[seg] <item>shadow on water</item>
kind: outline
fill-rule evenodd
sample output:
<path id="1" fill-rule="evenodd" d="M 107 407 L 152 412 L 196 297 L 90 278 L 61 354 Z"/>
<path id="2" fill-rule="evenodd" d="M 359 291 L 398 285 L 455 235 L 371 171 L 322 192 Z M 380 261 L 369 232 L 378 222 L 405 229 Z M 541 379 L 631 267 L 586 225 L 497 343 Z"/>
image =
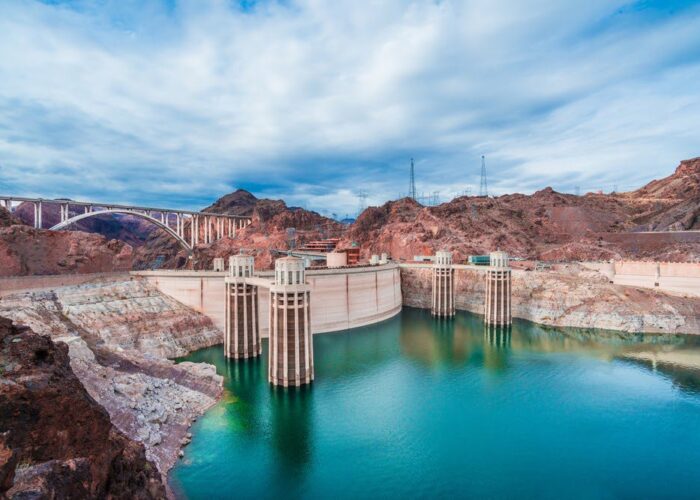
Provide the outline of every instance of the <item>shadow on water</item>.
<path id="1" fill-rule="evenodd" d="M 237 422 L 239 427 L 244 434 L 252 437 L 259 433 L 261 417 L 260 412 L 262 395 L 261 387 L 264 387 L 266 363 L 263 362 L 261 357 L 244 360 L 235 360 L 224 358 L 226 378 L 225 380 L 227 393 L 233 396 L 232 402 L 236 404 L 226 404 L 226 412 L 231 416 L 229 420 Z"/>
<path id="2" fill-rule="evenodd" d="M 280 461 L 278 471 L 291 480 L 298 479 L 298 475 L 307 469 L 307 465 L 311 460 L 312 456 L 313 402 L 313 386 L 307 386 L 292 388 L 270 387 L 271 423 L 272 444 Z"/>
<path id="3" fill-rule="evenodd" d="M 345 331 L 314 336 L 314 362 L 316 374 L 322 373 L 325 380 L 349 377 L 377 368 L 392 359 L 398 353 L 397 342 L 402 326 L 401 317 L 397 316 L 377 324 Z"/>

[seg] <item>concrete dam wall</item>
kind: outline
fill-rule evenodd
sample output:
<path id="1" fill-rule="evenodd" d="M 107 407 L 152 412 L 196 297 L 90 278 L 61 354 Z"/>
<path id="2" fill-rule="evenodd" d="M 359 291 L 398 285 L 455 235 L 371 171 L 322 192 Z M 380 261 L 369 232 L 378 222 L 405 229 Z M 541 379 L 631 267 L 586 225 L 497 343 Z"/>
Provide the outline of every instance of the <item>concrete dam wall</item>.
<path id="1" fill-rule="evenodd" d="M 313 333 L 333 332 L 372 324 L 392 317 L 400 312 L 402 303 L 400 270 L 397 264 L 337 269 L 306 270 L 307 281 L 311 288 L 311 325 Z M 134 271 L 132 275 L 141 277 L 154 285 L 162 292 L 210 317 L 216 326 L 223 330 L 225 325 L 225 272 L 203 271 L 164 271 Z M 252 281 L 258 288 L 259 311 L 258 318 L 262 337 L 269 336 L 269 286 L 273 279 L 273 271 L 257 272 Z"/>

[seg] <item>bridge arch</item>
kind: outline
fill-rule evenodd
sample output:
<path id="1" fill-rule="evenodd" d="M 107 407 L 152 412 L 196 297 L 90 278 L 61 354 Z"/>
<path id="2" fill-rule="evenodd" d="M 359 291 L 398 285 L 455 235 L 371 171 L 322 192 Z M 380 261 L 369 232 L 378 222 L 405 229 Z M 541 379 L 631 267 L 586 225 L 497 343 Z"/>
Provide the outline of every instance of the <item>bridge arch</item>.
<path id="1" fill-rule="evenodd" d="M 119 214 L 132 216 L 141 218 L 153 223 L 160 228 L 164 230 L 170 235 L 175 238 L 188 253 L 192 253 L 192 248 L 183 237 L 167 225 L 155 218 L 143 213 L 126 209 L 118 209 L 106 209 L 83 213 L 70 218 L 50 228 L 50 230 L 59 230 L 64 229 L 70 225 L 84 219 L 95 216 L 105 214 Z"/>

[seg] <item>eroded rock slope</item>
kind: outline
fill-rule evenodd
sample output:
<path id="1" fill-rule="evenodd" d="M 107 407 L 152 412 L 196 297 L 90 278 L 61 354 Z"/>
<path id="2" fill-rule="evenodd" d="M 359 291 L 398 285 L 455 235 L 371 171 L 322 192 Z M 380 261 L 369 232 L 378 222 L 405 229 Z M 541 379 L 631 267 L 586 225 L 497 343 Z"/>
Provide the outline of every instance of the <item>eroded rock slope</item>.
<path id="1" fill-rule="evenodd" d="M 62 343 L 55 343 L 50 337 L 37 334 L 27 327 L 17 327 L 8 319 L 0 317 L 0 498 L 26 499 L 33 498 L 132 498 L 137 499 L 164 498 L 166 491 L 162 479 L 155 466 L 147 459 L 143 445 L 130 439 L 113 425 L 108 414 L 83 387 L 69 363 L 68 347 Z"/>
<path id="2" fill-rule="evenodd" d="M 147 456 L 164 475 L 174 463 L 181 446 L 188 439 L 187 430 L 193 421 L 217 401 L 221 394 L 223 380 L 211 365 L 190 363 L 176 364 L 166 358 L 182 356 L 194 350 L 220 343 L 223 336 L 207 317 L 190 309 L 139 280 L 104 282 L 60 288 L 50 291 L 9 296 L 0 300 L 0 316 L 5 316 L 69 345 L 70 365 L 91 396 L 107 410 L 116 427 L 129 437 L 144 444 Z"/>

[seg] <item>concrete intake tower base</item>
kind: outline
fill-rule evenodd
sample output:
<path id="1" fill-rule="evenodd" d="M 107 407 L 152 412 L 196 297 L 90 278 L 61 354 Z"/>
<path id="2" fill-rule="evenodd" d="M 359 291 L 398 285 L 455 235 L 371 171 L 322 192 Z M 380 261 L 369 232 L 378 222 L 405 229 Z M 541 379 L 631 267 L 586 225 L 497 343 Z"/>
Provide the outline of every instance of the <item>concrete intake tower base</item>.
<path id="1" fill-rule="evenodd" d="M 303 260 L 295 257 L 285 257 L 277 260 L 275 264 L 275 282 L 270 288 L 270 312 L 269 324 L 270 332 L 268 374 L 270 384 L 282 386 L 300 386 L 312 382 L 314 378 L 313 347 L 310 319 L 310 288 L 305 281 L 305 268 Z"/>
<path id="2" fill-rule="evenodd" d="M 226 296 L 225 300 L 226 308 L 226 319 L 224 341 L 224 351 L 226 358 L 241 359 L 256 357 L 261 354 L 261 344 L 259 330 L 258 313 L 259 309 L 257 287 L 246 282 L 254 273 L 254 260 L 252 256 L 242 255 L 237 255 L 229 257 L 229 275 L 225 279 Z"/>

